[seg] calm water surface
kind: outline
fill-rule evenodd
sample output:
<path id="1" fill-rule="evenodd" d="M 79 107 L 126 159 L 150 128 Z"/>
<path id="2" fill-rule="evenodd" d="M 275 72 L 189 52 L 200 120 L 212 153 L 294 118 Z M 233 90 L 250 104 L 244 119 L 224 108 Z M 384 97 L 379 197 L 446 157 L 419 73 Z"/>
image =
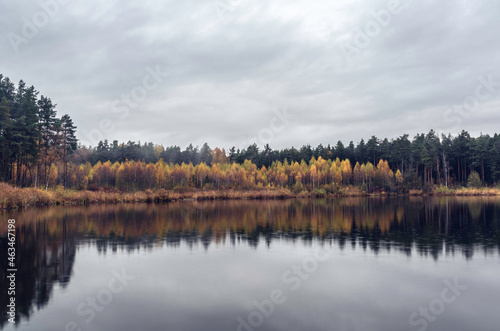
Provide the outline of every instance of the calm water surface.
<path id="1" fill-rule="evenodd" d="M 104 330 L 108 331 L 199 330 L 500 330 L 500 198 L 404 198 L 398 199 L 358 199 L 267 201 L 183 202 L 160 205 L 147 204 L 31 209 L 1 214 L 0 330 Z M 6 234 L 8 218 L 15 218 L 17 229 L 17 318 L 15 327 L 7 321 Z"/>

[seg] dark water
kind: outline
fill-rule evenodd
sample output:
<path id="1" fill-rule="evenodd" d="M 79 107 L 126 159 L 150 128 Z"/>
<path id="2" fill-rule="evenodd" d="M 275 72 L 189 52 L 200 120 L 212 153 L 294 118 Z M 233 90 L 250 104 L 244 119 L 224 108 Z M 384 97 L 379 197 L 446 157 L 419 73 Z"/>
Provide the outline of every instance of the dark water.
<path id="1" fill-rule="evenodd" d="M 0 330 L 106 330 L 110 331 L 191 330 L 500 330 L 500 198 L 407 198 L 402 199 L 366 199 L 267 201 L 186 202 L 163 205 L 122 205 L 33 209 L 1 214 Z M 8 218 L 16 218 L 17 237 L 16 326 L 7 321 L 6 236 Z"/>

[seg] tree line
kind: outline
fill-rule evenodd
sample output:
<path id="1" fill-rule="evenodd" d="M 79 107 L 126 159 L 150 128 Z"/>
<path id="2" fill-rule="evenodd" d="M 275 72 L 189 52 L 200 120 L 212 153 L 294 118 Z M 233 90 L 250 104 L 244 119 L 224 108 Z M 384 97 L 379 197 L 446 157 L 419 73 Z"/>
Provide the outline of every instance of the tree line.
<path id="1" fill-rule="evenodd" d="M 304 185 L 309 189 L 315 189 L 322 185 L 366 185 L 366 189 L 393 189 L 397 186 L 406 190 L 411 188 L 429 190 L 437 186 L 466 186 L 472 176 L 476 185 L 496 186 L 500 175 L 500 138 L 498 134 L 473 137 L 465 130 L 457 135 L 438 135 L 434 130 L 416 135 L 411 140 L 408 133 L 393 139 L 372 137 L 366 141 L 362 139 L 356 144 L 351 141 L 347 146 L 340 140 L 334 145 L 307 145 L 276 150 L 267 145 L 262 148 L 254 144 L 242 149 L 233 147 L 228 150 L 217 148 L 213 149 L 206 143 L 200 148 L 191 144 L 185 148 L 130 141 L 126 143 L 100 141 L 95 147 L 77 146 L 76 127 L 68 114 L 58 118 L 52 100 L 42 95 L 32 86 L 28 87 L 22 80 L 16 85 L 0 74 L 0 180 L 19 186 L 49 187 L 59 185 L 82 188 L 100 184 L 93 181 L 96 166 L 112 169 L 111 182 L 121 188 L 120 179 L 126 169 L 134 168 L 138 175 L 142 171 L 160 173 L 166 173 L 161 168 L 168 168 L 167 174 L 184 172 L 168 182 L 173 184 L 150 184 L 153 179 L 144 179 L 148 183 L 137 183 L 137 178 L 132 181 L 131 187 L 171 188 L 187 186 L 200 187 L 206 186 L 221 187 L 251 187 L 255 185 L 289 187 Z M 378 185 L 369 180 L 353 179 L 364 165 L 364 171 L 373 167 L 375 172 L 384 167 L 384 173 L 393 174 L 389 184 Z M 193 169 L 208 169 L 208 173 L 224 173 L 226 180 L 211 180 L 209 176 L 193 175 Z M 246 170 L 241 176 L 250 182 L 244 185 L 231 174 L 232 168 Z M 342 179 L 336 178 L 334 166 L 342 168 Z M 272 169 L 283 169 L 284 177 L 275 175 Z M 226 182 L 228 177 L 237 180 L 238 184 Z M 368 171 L 370 179 L 375 176 Z M 318 171 L 318 178 L 314 175 L 314 171 Z M 349 162 L 350 171 L 345 162 Z"/>
<path id="2" fill-rule="evenodd" d="M 155 163 L 147 163 L 142 161 L 110 162 L 103 163 L 99 162 L 92 166 L 89 162 L 71 167 L 68 184 L 77 189 L 116 188 L 123 191 L 130 191 L 163 189 L 172 190 L 185 188 L 202 189 L 235 189 L 239 190 L 277 188 L 287 188 L 297 193 L 318 190 L 324 193 L 337 193 L 345 186 L 354 185 L 371 191 L 375 188 L 392 191 L 402 184 L 403 178 L 399 170 L 393 173 L 387 162 L 382 160 L 375 166 L 369 162 L 365 164 L 356 163 L 353 168 L 349 160 L 326 160 L 321 157 L 317 159 L 313 157 L 309 162 L 284 162 L 276 161 L 268 168 L 264 166 L 260 168 L 250 160 L 245 160 L 242 164 L 234 163 L 213 163 L 209 165 L 203 162 L 196 165 L 183 163 L 179 164 L 165 163 L 162 159 Z"/>
<path id="3" fill-rule="evenodd" d="M 56 162 L 60 165 L 62 174 L 61 183 L 65 185 L 67 177 L 67 166 L 70 154 L 77 149 L 76 128 L 70 116 L 65 114 L 58 119 L 55 109 L 56 105 L 52 103 L 51 99 L 42 95 L 32 86 L 28 87 L 22 79 L 16 86 L 9 78 L 0 74 L 0 180 L 19 186 L 49 187 L 51 172 Z"/>
<path id="4" fill-rule="evenodd" d="M 102 141 L 94 148 L 82 147 L 79 151 L 77 163 L 89 162 L 92 166 L 99 162 L 125 162 L 126 160 L 143 161 L 147 163 L 156 163 L 161 160 L 168 164 L 191 164 L 195 166 L 201 163 L 210 166 L 214 163 L 230 163 L 242 164 L 248 160 L 259 168 L 268 168 L 277 162 L 292 164 L 296 162 L 300 164 L 302 160 L 310 162 L 312 158 L 330 161 L 341 160 L 349 160 L 353 168 L 356 163 L 377 166 L 380 160 L 385 160 L 394 174 L 399 170 L 405 187 L 421 189 L 429 189 L 435 185 L 452 186 L 466 186 L 471 175 L 478 176 L 482 185 L 496 186 L 500 173 L 500 138 L 498 134 L 472 137 L 466 130 L 455 136 L 449 135 L 438 135 L 433 129 L 428 134 L 417 134 L 412 140 L 407 133 L 395 139 L 380 139 L 373 135 L 367 142 L 363 139 L 356 145 L 351 141 L 346 147 L 341 140 L 334 146 L 321 144 L 316 147 L 305 145 L 298 149 L 293 147 L 280 150 L 272 150 L 268 144 L 261 150 L 255 143 L 242 150 L 233 147 L 227 151 L 219 148 L 211 149 L 206 143 L 200 148 L 190 145 L 183 150 L 178 146 L 165 147 L 151 143 L 142 144 L 133 142 L 123 143 Z"/>

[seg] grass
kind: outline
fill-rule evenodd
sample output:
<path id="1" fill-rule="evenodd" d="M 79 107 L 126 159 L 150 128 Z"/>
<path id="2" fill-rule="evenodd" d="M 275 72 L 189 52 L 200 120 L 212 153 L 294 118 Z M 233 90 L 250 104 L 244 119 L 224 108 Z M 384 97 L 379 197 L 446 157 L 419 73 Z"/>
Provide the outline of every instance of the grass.
<path id="1" fill-rule="evenodd" d="M 145 202 L 165 202 L 185 200 L 219 200 L 270 199 L 303 198 L 338 197 L 385 196 L 389 193 L 383 192 L 369 194 L 353 186 L 344 187 L 333 193 L 329 193 L 322 189 L 317 189 L 310 192 L 305 190 L 295 193 L 287 189 L 281 188 L 246 190 L 182 190 L 174 191 L 161 189 L 153 191 L 149 190 L 130 193 L 113 190 L 98 190 L 94 191 L 65 189 L 61 187 L 47 190 L 32 188 L 19 188 L 0 182 L 0 209 L 14 209 L 35 206 L 60 205 L 77 205 Z M 440 186 L 428 195 L 445 196 L 500 196 L 500 188 L 466 188 L 452 189 Z M 407 195 L 414 196 L 420 196 L 427 195 L 421 190 L 410 190 Z"/>
<path id="2" fill-rule="evenodd" d="M 442 186 L 435 189 L 433 193 L 434 195 L 443 196 L 500 196 L 500 188 L 490 188 L 486 187 L 480 188 L 467 188 L 463 187 L 455 189 L 452 189 Z"/>
<path id="3" fill-rule="evenodd" d="M 240 199 L 283 199 L 297 197 L 287 189 L 244 190 L 246 191 L 228 190 L 205 190 L 182 192 L 177 192 L 165 190 L 160 190 L 154 191 L 150 190 L 133 192 L 134 193 L 97 190 L 99 191 L 82 191 L 59 188 L 55 189 L 44 190 L 35 188 L 22 188 L 14 187 L 5 183 L 0 183 L 0 209 L 13 209 L 33 206 L 56 205 L 65 205 L 72 204 L 83 205 L 101 203 L 124 203 L 147 202 L 164 202 L 184 200 L 217 200 Z"/>
<path id="4" fill-rule="evenodd" d="M 409 195 L 412 196 L 422 196 L 424 195 L 423 190 L 410 189 L 409 191 Z"/>
<path id="5" fill-rule="evenodd" d="M 423 196 L 427 195 L 440 196 L 500 196 L 500 188 L 490 188 L 486 187 L 480 188 L 467 188 L 463 187 L 459 188 L 448 188 L 444 186 L 440 186 L 435 188 L 432 192 L 428 193 L 424 193 L 423 190 L 419 190 L 413 189 L 409 190 L 408 195 L 413 196 Z"/>
<path id="6" fill-rule="evenodd" d="M 454 195 L 461 196 L 499 196 L 500 194 L 500 189 L 496 188 L 462 188 L 454 190 Z"/>

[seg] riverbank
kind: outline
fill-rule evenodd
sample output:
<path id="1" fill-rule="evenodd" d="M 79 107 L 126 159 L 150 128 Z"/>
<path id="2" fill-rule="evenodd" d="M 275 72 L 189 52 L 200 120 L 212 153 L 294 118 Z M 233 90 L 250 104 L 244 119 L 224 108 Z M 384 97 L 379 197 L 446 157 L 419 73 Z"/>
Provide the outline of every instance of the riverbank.
<path id="1" fill-rule="evenodd" d="M 286 189 L 246 190 L 242 191 L 232 190 L 192 190 L 178 191 L 160 190 L 154 191 L 150 190 L 133 192 L 122 192 L 114 190 L 99 190 L 95 191 L 62 189 L 62 188 L 44 190 L 35 188 L 17 188 L 4 183 L 0 183 L 0 209 L 14 209 L 35 206 L 62 205 L 83 205 L 103 203 L 124 203 L 155 202 L 159 203 L 184 200 L 218 200 L 241 199 L 282 199 L 300 197 L 307 197 L 307 195 L 296 195 Z"/>
<path id="2" fill-rule="evenodd" d="M 311 192 L 304 191 L 298 194 L 284 188 L 271 188 L 256 190 L 184 190 L 180 191 L 160 190 L 154 191 L 150 190 L 134 192 L 122 192 L 114 190 L 99 190 L 95 191 L 83 190 L 74 190 L 59 188 L 54 189 L 22 188 L 14 187 L 5 183 L 0 183 L 0 209 L 13 209 L 37 206 L 62 205 L 77 205 L 127 203 L 150 202 L 159 203 L 184 200 L 218 200 L 271 199 L 308 198 L 336 197 L 391 196 L 405 195 L 416 196 L 500 196 L 500 189 L 494 188 L 483 188 L 475 189 L 463 188 L 457 189 L 437 188 L 432 192 L 426 193 L 421 190 L 411 190 L 406 194 L 380 192 L 368 194 L 352 186 L 343 188 L 336 193 L 327 193 L 324 189 L 315 190 Z"/>
<path id="3" fill-rule="evenodd" d="M 500 196 L 500 188 L 490 188 L 486 187 L 480 188 L 467 188 L 463 187 L 455 189 L 447 188 L 443 186 L 435 188 L 433 191 L 426 193 L 421 190 L 410 190 L 408 195 L 413 196 Z"/>

